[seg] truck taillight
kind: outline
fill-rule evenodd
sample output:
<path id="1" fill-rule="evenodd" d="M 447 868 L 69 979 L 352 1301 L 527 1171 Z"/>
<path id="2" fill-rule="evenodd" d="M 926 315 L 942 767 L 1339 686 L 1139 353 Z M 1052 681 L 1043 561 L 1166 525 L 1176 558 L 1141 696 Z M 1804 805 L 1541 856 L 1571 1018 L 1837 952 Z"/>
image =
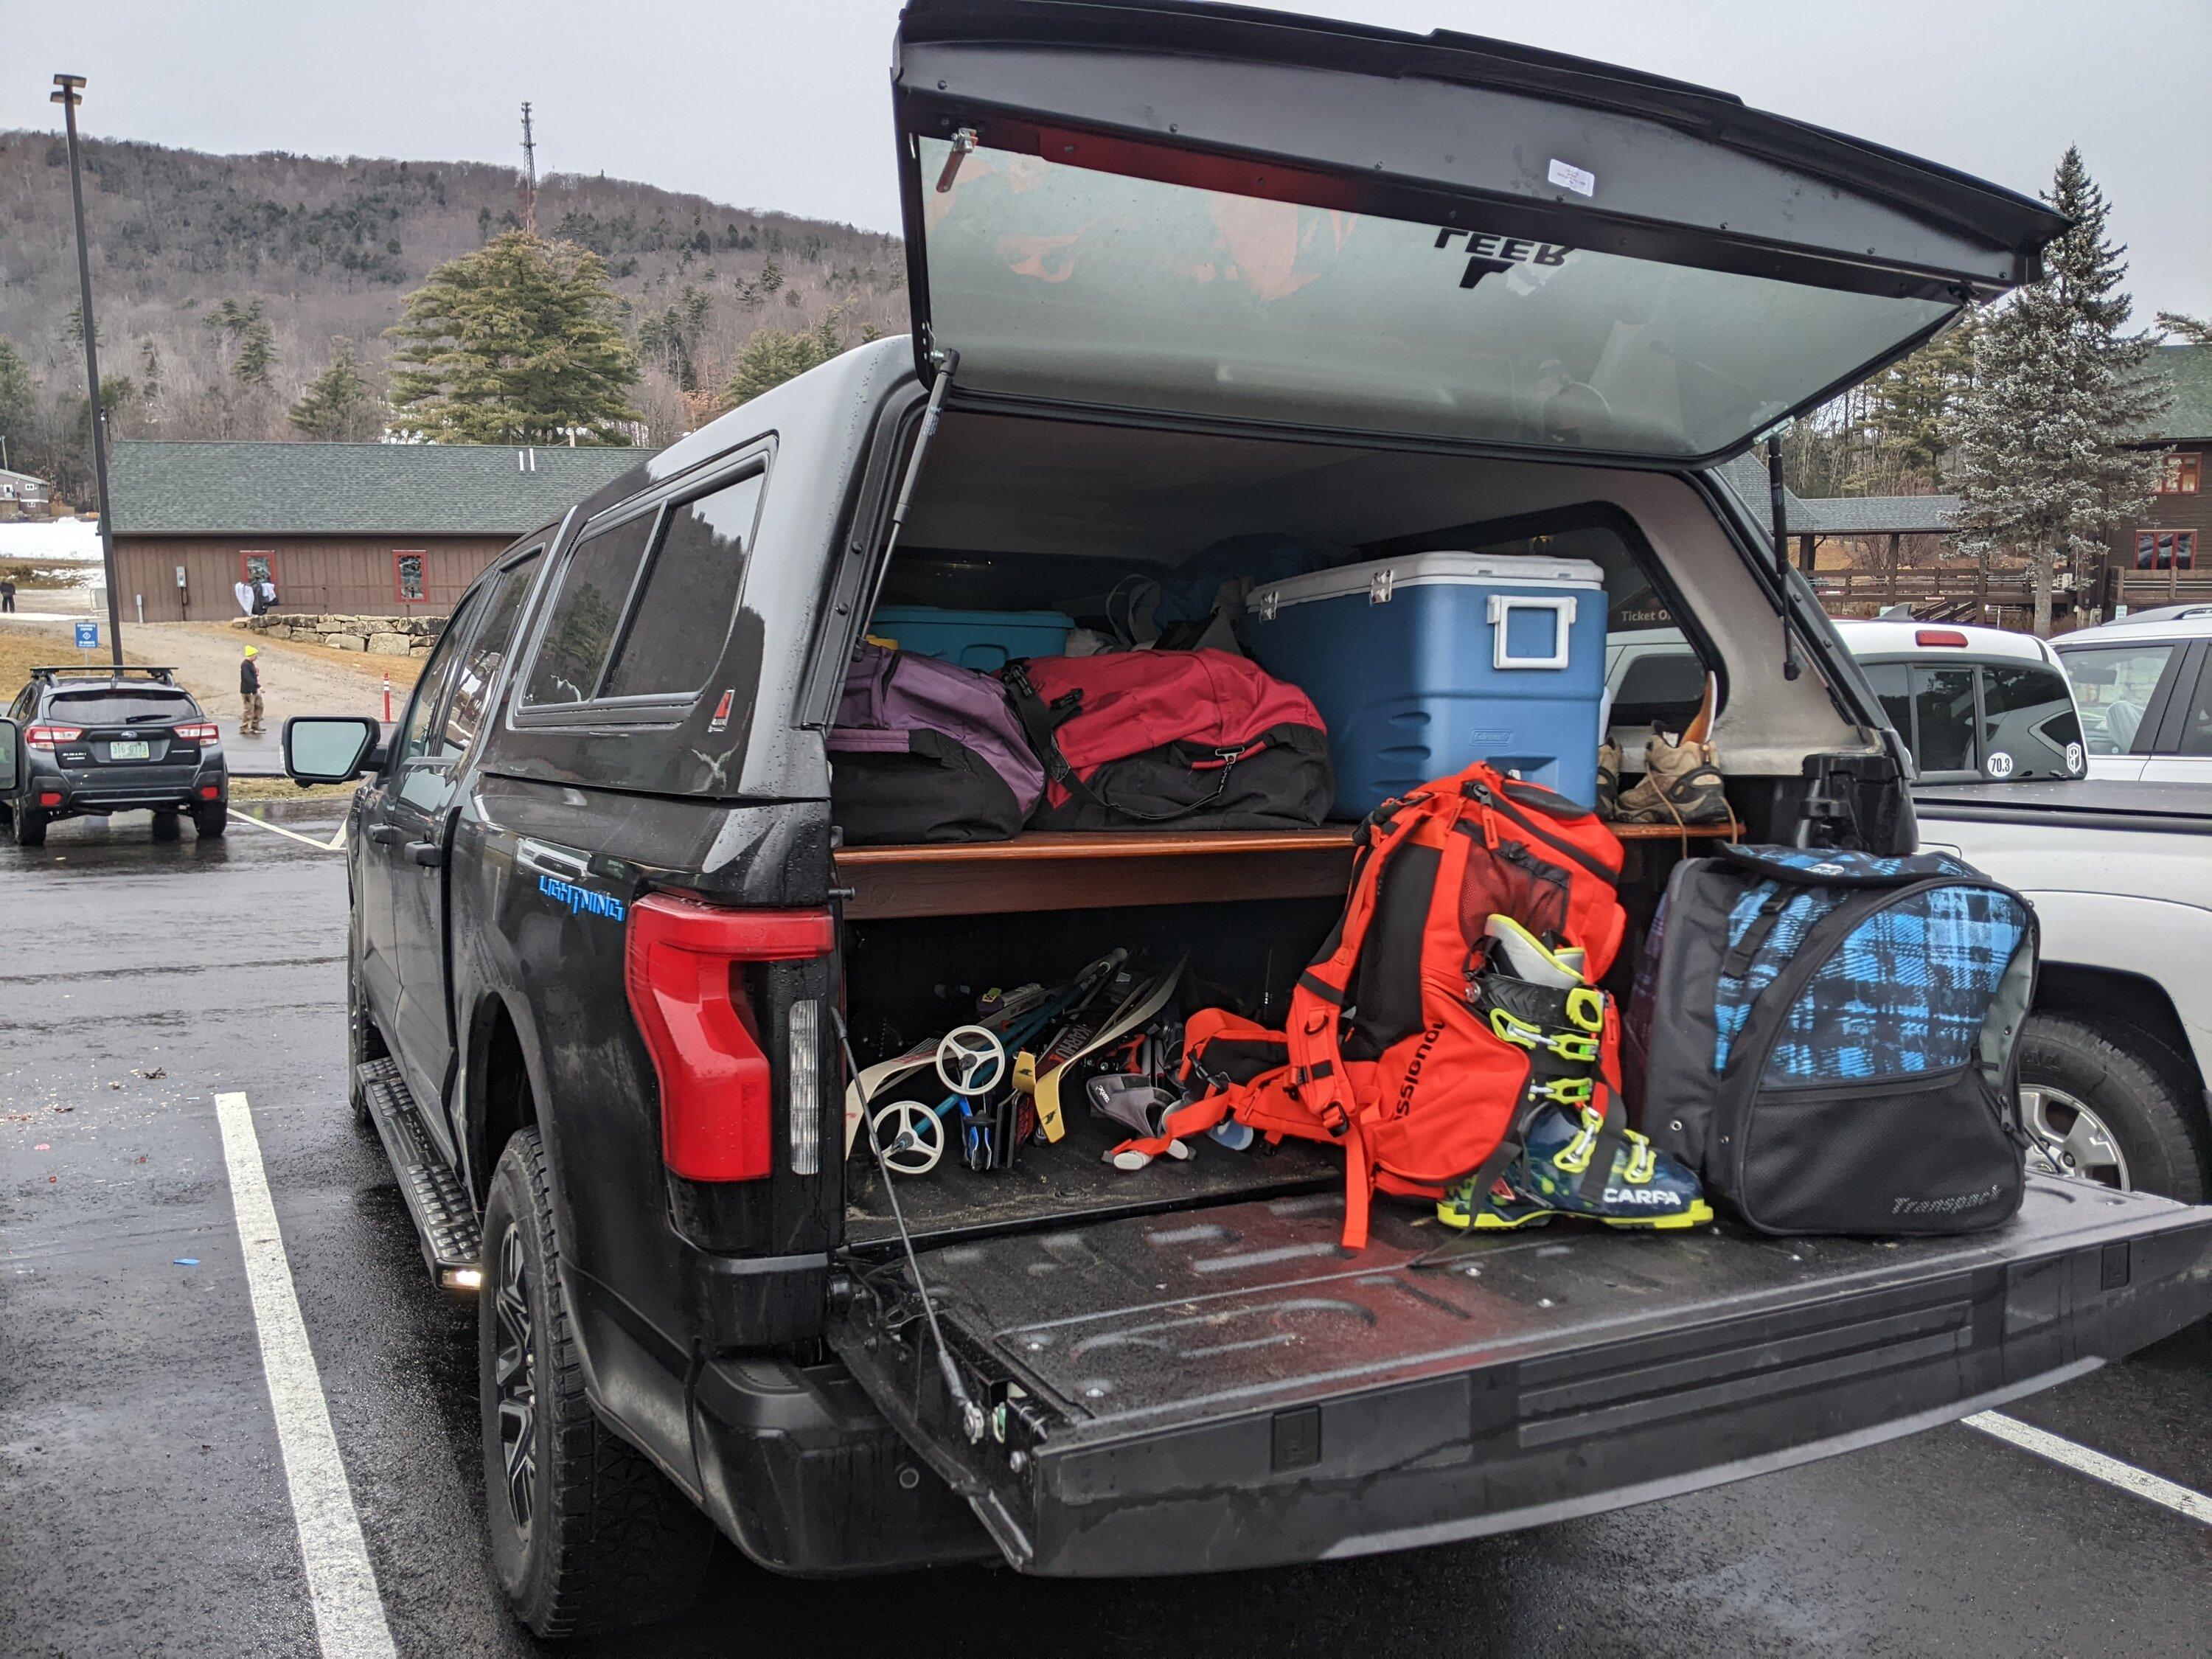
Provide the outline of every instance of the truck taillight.
<path id="1" fill-rule="evenodd" d="M 30 726 L 24 731 L 23 738 L 27 747 L 51 752 L 61 744 L 76 742 L 82 737 L 82 728 L 62 726 L 40 724 Z"/>
<path id="2" fill-rule="evenodd" d="M 1964 648 L 1969 645 L 1968 636 L 1961 631 L 1952 629 L 1923 629 L 1916 631 L 1916 646 L 1922 647 L 1941 647 Z"/>
<path id="3" fill-rule="evenodd" d="M 211 722 L 179 724 L 173 728 L 174 737 L 180 741 L 204 744 L 216 742 L 219 735 L 218 727 Z"/>
<path id="4" fill-rule="evenodd" d="M 635 902 L 629 914 L 625 966 L 628 998 L 659 1081 L 664 1164 L 678 1176 L 702 1182 L 748 1181 L 767 1177 L 773 1170 L 773 1101 L 769 1064 L 736 973 L 741 964 L 818 957 L 834 948 L 835 926 L 828 911 L 733 909 L 668 895 L 651 895 Z M 810 1126 L 806 1149 L 793 1118 L 793 1160 L 818 1165 L 818 1127 Z M 806 1076 L 813 1117 L 820 1111 L 814 1060 L 793 1053 L 793 1071 Z M 819 1010 L 803 1020 L 794 1007 L 789 1034 L 794 1041 L 815 1029 Z M 794 1115 L 803 1103 L 794 1090 Z"/>

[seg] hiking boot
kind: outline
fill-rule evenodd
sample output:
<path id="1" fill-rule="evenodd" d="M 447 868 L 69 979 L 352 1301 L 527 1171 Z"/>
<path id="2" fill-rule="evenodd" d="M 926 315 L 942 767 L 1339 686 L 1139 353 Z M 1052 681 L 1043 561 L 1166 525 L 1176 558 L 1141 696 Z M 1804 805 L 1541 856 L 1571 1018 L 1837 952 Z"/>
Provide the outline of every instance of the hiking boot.
<path id="1" fill-rule="evenodd" d="M 1656 728 L 1645 750 L 1646 769 L 1644 777 L 1619 794 L 1613 820 L 1623 823 L 1685 826 L 1735 823 L 1725 795 L 1715 748 L 1709 741 L 1671 741 Z"/>
<path id="2" fill-rule="evenodd" d="M 1595 812 L 1601 820 L 1615 820 L 1619 817 L 1620 775 L 1622 757 L 1620 746 L 1608 738 L 1601 744 L 1597 763 Z"/>

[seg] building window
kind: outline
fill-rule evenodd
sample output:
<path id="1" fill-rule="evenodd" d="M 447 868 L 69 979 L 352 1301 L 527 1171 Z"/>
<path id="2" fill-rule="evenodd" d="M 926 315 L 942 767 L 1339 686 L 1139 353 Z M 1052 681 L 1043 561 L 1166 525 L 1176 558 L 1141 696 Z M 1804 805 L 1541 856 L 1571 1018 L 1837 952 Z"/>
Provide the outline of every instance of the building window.
<path id="1" fill-rule="evenodd" d="M 2196 532 L 2192 531 L 2145 530 L 2137 532 L 2136 547 L 2136 568 L 2142 570 L 2193 569 Z"/>
<path id="2" fill-rule="evenodd" d="M 2176 452 L 2166 454 L 2159 493 L 2165 495 L 2195 495 L 2199 493 L 2203 456 L 2199 452 Z"/>
<path id="3" fill-rule="evenodd" d="M 251 585 L 256 585 L 264 580 L 274 582 L 274 550 L 241 550 L 240 558 L 241 580 Z"/>
<path id="4" fill-rule="evenodd" d="M 395 594 L 401 602 L 422 602 L 425 599 L 425 570 L 426 553 L 422 550 L 394 550 Z"/>

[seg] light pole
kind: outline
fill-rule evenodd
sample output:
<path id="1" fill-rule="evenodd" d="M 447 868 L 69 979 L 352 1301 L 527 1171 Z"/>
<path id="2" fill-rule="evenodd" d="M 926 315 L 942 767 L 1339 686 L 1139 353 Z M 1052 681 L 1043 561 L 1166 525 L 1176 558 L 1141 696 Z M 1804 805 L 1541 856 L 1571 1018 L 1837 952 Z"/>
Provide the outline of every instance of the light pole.
<path id="1" fill-rule="evenodd" d="M 94 319 L 76 114 L 86 82 L 84 76 L 57 74 L 50 100 L 64 106 L 72 189 L 80 274 L 81 310 L 89 398 L 89 425 L 94 467 L 100 534 L 106 590 L 109 639 L 112 663 L 119 669 L 123 662 L 120 633 L 119 587 L 113 544 Z"/>

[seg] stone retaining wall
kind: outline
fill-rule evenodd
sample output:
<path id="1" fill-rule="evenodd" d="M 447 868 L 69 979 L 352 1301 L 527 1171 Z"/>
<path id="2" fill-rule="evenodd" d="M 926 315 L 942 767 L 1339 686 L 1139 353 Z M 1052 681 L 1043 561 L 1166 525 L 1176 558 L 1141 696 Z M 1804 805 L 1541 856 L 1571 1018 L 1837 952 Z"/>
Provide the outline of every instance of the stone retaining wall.
<path id="1" fill-rule="evenodd" d="M 334 615 L 312 616 L 272 613 L 259 617 L 234 618 L 230 626 L 266 635 L 270 638 L 317 645 L 333 649 L 416 659 L 428 656 L 447 623 L 446 617 L 364 617 Z"/>

